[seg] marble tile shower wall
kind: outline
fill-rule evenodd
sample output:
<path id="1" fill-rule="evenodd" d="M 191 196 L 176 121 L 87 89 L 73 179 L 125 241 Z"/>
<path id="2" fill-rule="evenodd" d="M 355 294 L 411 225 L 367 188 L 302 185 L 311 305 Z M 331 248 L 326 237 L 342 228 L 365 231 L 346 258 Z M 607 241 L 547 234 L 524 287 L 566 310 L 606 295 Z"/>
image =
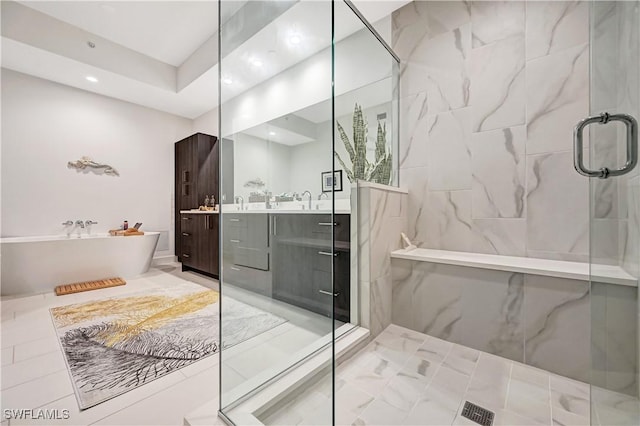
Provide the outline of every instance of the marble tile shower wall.
<path id="1" fill-rule="evenodd" d="M 408 209 L 408 231 L 419 247 L 585 261 L 589 254 L 589 181 L 575 173 L 572 163 L 572 127 L 589 113 L 589 9 L 587 2 L 520 2 L 414 1 L 393 14 L 393 47 L 401 59 L 401 102 L 400 183 L 409 190 Z"/>
<path id="2" fill-rule="evenodd" d="M 423 262 L 393 259 L 392 323 L 452 342 L 460 344 L 576 379 L 588 382 L 590 369 L 590 306 L 588 282 L 573 280 Z"/>
<path id="3" fill-rule="evenodd" d="M 392 323 L 439 338 L 537 367 L 575 379 L 595 384 L 603 388 L 638 396 L 638 366 L 637 361 L 638 329 L 635 322 L 637 317 L 637 290 L 632 287 L 594 283 L 589 294 L 589 282 L 576 280 L 397 259 L 392 260 Z"/>
<path id="4" fill-rule="evenodd" d="M 392 273 L 390 253 L 402 247 L 400 235 L 406 228 L 406 216 L 407 194 L 400 191 L 396 188 L 372 187 L 358 187 L 358 225 L 359 285 L 360 315 L 360 325 L 370 330 L 370 337 L 374 338 L 391 324 L 392 308 Z"/>

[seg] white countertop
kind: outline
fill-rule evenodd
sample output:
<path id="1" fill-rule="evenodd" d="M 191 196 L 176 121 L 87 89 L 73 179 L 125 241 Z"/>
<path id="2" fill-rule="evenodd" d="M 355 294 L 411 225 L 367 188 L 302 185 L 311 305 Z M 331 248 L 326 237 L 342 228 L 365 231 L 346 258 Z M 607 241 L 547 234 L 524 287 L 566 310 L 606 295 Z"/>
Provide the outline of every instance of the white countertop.
<path id="1" fill-rule="evenodd" d="M 306 210 L 298 209 L 294 210 L 276 209 L 262 209 L 242 210 L 226 209 L 223 213 L 227 214 L 231 213 L 238 214 L 267 214 L 265 213 L 274 214 L 331 214 L 331 210 Z M 210 211 L 188 210 L 181 210 L 180 214 L 219 214 L 219 211 Z M 347 210 L 336 210 L 334 214 L 350 214 L 351 212 Z"/>
<path id="2" fill-rule="evenodd" d="M 638 281 L 620 267 L 615 265 L 608 265 L 592 264 L 590 272 L 590 264 L 585 262 L 574 262 L 534 258 L 497 255 L 417 248 L 410 250 L 396 250 L 391 253 L 392 258 L 471 267 L 529 274 L 555 277 L 598 282 L 636 287 L 638 286 Z"/>
<path id="3" fill-rule="evenodd" d="M 312 200 L 312 205 L 309 210 L 309 200 L 301 201 L 297 201 L 273 203 L 270 209 L 265 208 L 265 202 L 255 203 L 242 203 L 242 210 L 239 203 L 231 204 L 222 204 L 220 207 L 223 214 L 228 213 L 248 213 L 291 214 L 331 214 L 334 208 L 336 214 L 351 214 L 351 203 L 350 199 L 336 199 L 334 203 L 330 200 L 322 199 L 324 200 Z"/>
<path id="4" fill-rule="evenodd" d="M 181 210 L 180 213 L 183 214 L 219 214 L 219 211 L 209 211 L 191 210 Z"/>
<path id="5" fill-rule="evenodd" d="M 258 213 L 267 214 L 265 213 L 274 214 L 326 214 L 328 215 L 332 213 L 331 210 L 312 210 L 304 209 L 306 210 L 298 209 L 294 210 L 286 209 L 264 209 L 242 210 L 225 209 L 223 213 L 226 214 L 232 213 L 233 214 L 245 214 Z M 334 214 L 350 214 L 351 212 L 347 210 L 336 210 Z"/>

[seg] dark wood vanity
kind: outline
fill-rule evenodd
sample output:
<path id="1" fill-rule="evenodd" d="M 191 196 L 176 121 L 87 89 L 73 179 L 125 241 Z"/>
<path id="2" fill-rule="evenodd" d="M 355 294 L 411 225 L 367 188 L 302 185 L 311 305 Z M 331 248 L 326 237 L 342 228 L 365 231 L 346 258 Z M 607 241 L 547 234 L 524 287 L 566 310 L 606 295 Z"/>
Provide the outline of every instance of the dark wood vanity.
<path id="1" fill-rule="evenodd" d="M 274 227 L 272 251 L 273 255 L 273 297 L 330 317 L 333 306 L 331 299 L 335 297 L 335 319 L 349 323 L 350 300 L 350 215 L 338 214 L 334 216 L 333 227 L 330 214 L 274 214 L 271 221 Z M 336 232 L 334 250 L 332 250 L 332 231 Z M 335 280 L 332 290 L 332 267 Z"/>
<path id="2" fill-rule="evenodd" d="M 175 225 L 175 253 L 184 270 L 189 269 L 217 278 L 219 274 L 218 234 L 219 230 L 219 223 L 218 214 L 210 213 L 180 213 L 197 208 L 204 203 L 205 197 L 213 195 L 218 204 L 219 145 L 217 137 L 201 133 L 197 133 L 175 143 L 175 205 L 174 209 Z"/>
<path id="3" fill-rule="evenodd" d="M 331 297 L 335 298 L 335 318 L 348 323 L 350 310 L 350 214 L 336 214 L 332 225 L 330 214 L 314 213 L 274 213 L 255 212 L 223 213 L 223 235 L 224 279 L 227 283 L 283 301 L 329 317 L 333 307 Z M 332 251 L 332 231 L 335 232 L 335 250 Z M 332 290 L 332 268 L 335 275 L 335 284 Z"/>
<path id="4" fill-rule="evenodd" d="M 245 211 L 217 213 L 191 211 L 202 205 L 206 196 L 213 195 L 219 205 L 219 177 L 220 143 L 215 136 L 198 133 L 175 143 L 175 252 L 184 270 L 192 270 L 215 278 L 219 278 L 219 247 L 221 242 L 225 284 L 229 284 L 330 317 L 334 306 L 331 299 L 335 300 L 335 318 L 348 323 L 350 311 L 350 254 L 350 214 L 336 214 L 332 223 L 330 214 L 311 212 Z M 233 199 L 233 190 L 224 189 L 227 199 Z M 332 251 L 332 232 L 335 233 L 335 249 Z M 332 275 L 335 283 L 332 290 Z"/>
<path id="5" fill-rule="evenodd" d="M 180 258 L 183 266 L 183 270 L 190 269 L 213 276 L 217 278 L 219 274 L 218 238 L 219 232 L 219 215 L 214 213 L 180 213 L 181 225 L 181 241 Z"/>

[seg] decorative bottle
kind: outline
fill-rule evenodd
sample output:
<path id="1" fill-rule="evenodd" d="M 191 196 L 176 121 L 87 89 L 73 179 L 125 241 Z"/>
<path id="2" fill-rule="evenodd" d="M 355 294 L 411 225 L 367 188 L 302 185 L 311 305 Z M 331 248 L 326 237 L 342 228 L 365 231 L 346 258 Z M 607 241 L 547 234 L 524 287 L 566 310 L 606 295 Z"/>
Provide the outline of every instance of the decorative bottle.
<path id="1" fill-rule="evenodd" d="M 207 207 L 209 204 L 210 200 L 209 195 L 206 195 L 204 202 L 204 207 Z"/>

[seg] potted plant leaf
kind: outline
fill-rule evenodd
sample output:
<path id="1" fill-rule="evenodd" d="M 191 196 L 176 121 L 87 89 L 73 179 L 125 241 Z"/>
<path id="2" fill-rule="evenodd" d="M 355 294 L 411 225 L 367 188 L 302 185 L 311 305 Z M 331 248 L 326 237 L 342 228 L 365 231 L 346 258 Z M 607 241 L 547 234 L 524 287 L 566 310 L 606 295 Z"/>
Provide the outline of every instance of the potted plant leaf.
<path id="1" fill-rule="evenodd" d="M 355 182 L 359 179 L 372 182 L 388 185 L 391 183 L 392 175 L 392 153 L 387 150 L 386 137 L 386 125 L 378 121 L 376 142 L 375 143 L 375 159 L 373 163 L 368 160 L 366 152 L 367 144 L 367 124 L 361 108 L 356 102 L 353 115 L 353 144 L 350 140 L 341 124 L 337 121 L 337 126 L 339 134 L 350 160 L 352 166 L 350 170 L 344 161 L 336 151 L 334 154 L 345 171 L 350 182 Z"/>

